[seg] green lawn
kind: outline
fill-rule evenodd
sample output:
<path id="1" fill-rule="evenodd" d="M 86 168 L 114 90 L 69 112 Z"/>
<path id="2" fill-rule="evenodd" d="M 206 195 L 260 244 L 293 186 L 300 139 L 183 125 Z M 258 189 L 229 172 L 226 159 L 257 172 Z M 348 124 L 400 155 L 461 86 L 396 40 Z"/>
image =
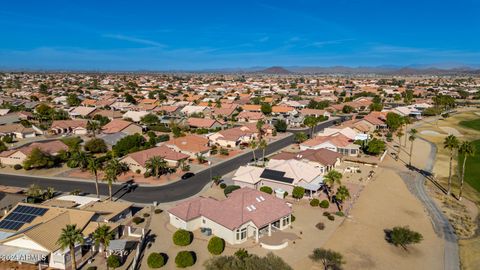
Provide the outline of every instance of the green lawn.
<path id="1" fill-rule="evenodd" d="M 480 192 L 480 140 L 477 140 L 472 142 L 474 144 L 476 151 L 475 156 L 467 158 L 465 173 L 465 182 L 466 182 L 475 189 Z M 463 164 L 463 155 L 459 155 L 459 163 L 460 169 Z"/>
<path id="2" fill-rule="evenodd" d="M 466 121 L 461 121 L 459 124 L 462 126 L 473 129 L 480 131 L 480 118 L 478 119 Z"/>

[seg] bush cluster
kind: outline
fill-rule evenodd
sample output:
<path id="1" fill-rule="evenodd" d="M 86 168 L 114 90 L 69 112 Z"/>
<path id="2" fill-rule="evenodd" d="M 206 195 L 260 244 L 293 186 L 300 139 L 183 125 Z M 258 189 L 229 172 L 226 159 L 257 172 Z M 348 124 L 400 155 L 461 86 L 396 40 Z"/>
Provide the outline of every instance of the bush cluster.
<path id="1" fill-rule="evenodd" d="M 195 264 L 195 253 L 191 251 L 181 251 L 176 255 L 175 260 L 176 266 L 180 268 L 185 268 L 191 266 Z"/>
<path id="2" fill-rule="evenodd" d="M 223 252 L 225 247 L 225 243 L 223 239 L 215 236 L 211 238 L 208 243 L 208 250 L 211 254 L 215 255 L 219 255 Z"/>
<path id="3" fill-rule="evenodd" d="M 154 252 L 149 255 L 147 259 L 147 265 L 151 268 L 159 268 L 165 265 L 165 261 L 164 256 L 160 253 L 156 253 Z"/>
<path id="4" fill-rule="evenodd" d="M 319 206 L 320 203 L 319 200 L 315 198 L 316 199 L 312 199 L 310 202 L 310 206 L 315 207 Z"/>
<path id="5" fill-rule="evenodd" d="M 330 204 L 329 203 L 327 200 L 322 200 L 319 204 L 320 207 L 325 209 L 329 207 Z"/>

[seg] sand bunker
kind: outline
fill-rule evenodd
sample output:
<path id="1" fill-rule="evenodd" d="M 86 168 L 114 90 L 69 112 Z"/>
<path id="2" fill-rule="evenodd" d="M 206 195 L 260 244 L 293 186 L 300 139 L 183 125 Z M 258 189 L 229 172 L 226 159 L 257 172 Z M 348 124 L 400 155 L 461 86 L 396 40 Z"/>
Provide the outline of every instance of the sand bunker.
<path id="1" fill-rule="evenodd" d="M 463 136 L 457 129 L 450 127 L 438 127 L 442 130 L 450 135 L 453 135 L 459 137 Z"/>
<path id="2" fill-rule="evenodd" d="M 425 131 L 421 131 L 420 134 L 431 136 L 440 136 L 443 135 L 438 132 L 430 130 L 423 130 Z"/>
<path id="3" fill-rule="evenodd" d="M 480 116 L 480 112 L 475 112 L 475 114 Z"/>

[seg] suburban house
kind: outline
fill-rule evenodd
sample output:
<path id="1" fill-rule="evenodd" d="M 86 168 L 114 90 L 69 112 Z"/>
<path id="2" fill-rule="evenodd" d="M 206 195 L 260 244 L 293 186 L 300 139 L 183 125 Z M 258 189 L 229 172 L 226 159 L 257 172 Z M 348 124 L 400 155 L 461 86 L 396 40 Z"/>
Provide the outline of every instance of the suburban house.
<path id="1" fill-rule="evenodd" d="M 319 136 L 330 136 L 339 133 L 345 136 L 354 141 L 359 140 L 366 140 L 369 138 L 369 134 L 361 133 L 354 129 L 349 127 L 329 127 L 331 128 L 326 128 L 321 132 L 316 134 Z"/>
<path id="2" fill-rule="evenodd" d="M 298 112 L 294 107 L 286 106 L 272 106 L 272 115 L 276 116 L 280 115 L 287 116 L 293 116 L 297 114 L 298 114 Z"/>
<path id="3" fill-rule="evenodd" d="M 261 105 L 250 104 L 246 104 L 241 107 L 244 110 L 242 111 L 255 112 L 261 112 Z"/>
<path id="4" fill-rule="evenodd" d="M 215 129 L 224 127 L 224 123 L 213 119 L 205 118 L 194 118 L 192 117 L 187 119 L 186 124 L 191 128 L 196 128 Z"/>
<path id="5" fill-rule="evenodd" d="M 234 191 L 227 198 L 222 200 L 218 200 L 211 198 L 200 197 L 187 200 L 168 210 L 170 220 L 170 224 L 177 228 L 193 231 L 201 228 L 210 229 L 213 234 L 224 239 L 228 244 L 240 244 L 246 242 L 248 238 L 253 238 L 257 243 L 260 237 L 267 235 L 270 236 L 273 230 L 282 230 L 289 227 L 291 220 L 292 209 L 286 202 L 272 195 L 249 188 L 242 188 Z"/>
<path id="6" fill-rule="evenodd" d="M 162 144 L 166 146 L 179 153 L 187 154 L 191 158 L 195 158 L 199 155 L 205 156 L 209 156 L 210 152 L 210 147 L 208 146 L 209 140 L 204 137 L 196 135 L 189 135 L 191 134 L 185 136 L 176 138 L 172 138 L 168 141 Z"/>
<path id="7" fill-rule="evenodd" d="M 109 110 L 97 109 L 91 114 L 90 113 L 91 118 L 93 118 L 98 115 L 105 117 L 106 117 L 111 120 L 119 118 L 122 118 L 123 114 L 121 112 L 113 110 Z"/>
<path id="8" fill-rule="evenodd" d="M 238 122 L 242 122 L 255 123 L 261 120 L 265 119 L 265 115 L 261 112 L 251 111 L 245 111 L 240 112 L 237 117 L 238 121 Z"/>
<path id="9" fill-rule="evenodd" d="M 26 145 L 22 146 L 18 148 L 5 151 L 0 153 L 0 160 L 1 164 L 6 165 L 10 165 L 12 166 L 18 164 L 22 165 L 26 159 L 33 149 L 38 148 L 43 152 L 54 156 L 58 154 L 62 150 L 68 151 L 68 146 L 63 143 L 62 141 L 58 140 L 52 141 L 36 142 Z"/>
<path id="10" fill-rule="evenodd" d="M 326 117 L 330 117 L 331 115 L 328 111 L 324 110 L 315 109 L 305 108 L 301 110 L 300 109 L 300 114 L 304 116 L 311 116 L 318 117 L 322 116 Z"/>
<path id="11" fill-rule="evenodd" d="M 332 151 L 337 152 L 343 155 L 352 156 L 358 156 L 360 150 L 360 146 L 354 143 L 354 141 L 346 136 L 340 133 L 336 133 L 329 136 L 318 136 L 308 140 L 300 144 L 300 150 L 314 149 L 318 149 L 325 148 Z"/>
<path id="12" fill-rule="evenodd" d="M 92 115 L 96 109 L 95 107 L 80 106 L 72 108 L 69 112 L 70 117 L 75 118 L 81 117 L 82 118 L 86 118 Z"/>
<path id="13" fill-rule="evenodd" d="M 270 157 L 270 160 L 287 160 L 294 159 L 303 161 L 311 163 L 314 166 L 319 168 L 322 174 L 326 173 L 331 170 L 340 165 L 343 156 L 339 153 L 323 148 L 321 149 L 315 149 L 317 150 L 310 149 L 294 153 L 292 152 L 282 152 Z"/>
<path id="14" fill-rule="evenodd" d="M 180 153 L 174 151 L 170 148 L 166 146 L 159 146 L 152 148 L 132 153 L 131 153 L 121 159 L 120 161 L 126 163 L 131 171 L 136 172 L 138 169 L 141 173 L 145 173 L 147 171 L 146 164 L 149 159 L 156 156 L 162 157 L 166 161 L 169 166 L 174 168 L 179 166 L 182 161 L 186 161 L 190 156 L 186 154 Z"/>
<path id="15" fill-rule="evenodd" d="M 57 120 L 53 121 L 50 130 L 55 134 L 66 134 L 85 135 L 88 133 L 87 126 L 88 120 L 80 119 L 76 119 L 74 120 Z"/>
<path id="16" fill-rule="evenodd" d="M 237 146 L 241 144 L 247 144 L 256 139 L 258 135 L 258 133 L 250 130 L 248 127 L 236 127 L 234 128 L 222 130 L 209 136 L 210 144 L 213 144 L 224 147 L 233 147 Z"/>
<path id="17" fill-rule="evenodd" d="M 9 124 L 5 125 L 1 125 L 0 128 L 0 137 L 8 136 L 12 136 L 18 139 L 31 138 L 36 136 L 37 132 L 33 127 L 24 127 L 23 125 L 19 124 Z"/>
<path id="18" fill-rule="evenodd" d="M 90 249 L 96 249 L 91 239 L 92 234 L 101 224 L 107 224 L 114 232 L 116 237 L 121 237 L 127 228 L 122 223 L 132 216 L 131 208 L 132 204 L 122 202 L 100 201 L 96 198 L 68 195 L 47 201 L 42 204 L 35 204 L 19 203 L 0 220 L 0 253 L 5 254 L 16 254 L 18 258 L 12 258 L 12 261 L 34 265 L 40 263 L 55 269 L 70 269 L 71 263 L 70 250 L 61 248 L 57 241 L 66 225 L 72 224 L 82 231 L 85 241 L 85 245 L 75 245 L 75 258 L 78 266 L 82 265 L 90 256 Z"/>
<path id="19" fill-rule="evenodd" d="M 300 186 L 305 188 L 307 194 L 311 196 L 319 191 L 323 183 L 323 170 L 320 165 L 315 165 L 307 161 L 295 159 L 279 160 L 270 160 L 265 168 L 249 165 L 245 166 L 241 166 L 236 170 L 232 179 L 235 185 L 257 189 L 259 189 L 263 186 L 268 186 L 277 192 L 281 191 L 282 195 L 285 191 L 291 194 L 295 186 Z"/>
<path id="20" fill-rule="evenodd" d="M 143 117 L 149 114 L 149 112 L 145 111 L 128 111 L 121 117 L 124 119 L 130 119 L 134 122 L 140 122 L 142 117 Z"/>
<path id="21" fill-rule="evenodd" d="M 102 129 L 102 133 L 107 134 L 111 134 L 121 132 L 128 135 L 132 135 L 136 133 L 142 134 L 142 127 L 139 125 L 125 120 L 119 119 L 113 119 L 113 120 L 106 124 Z"/>
<path id="22" fill-rule="evenodd" d="M 205 116 L 209 116 L 211 112 L 211 108 L 205 106 L 187 105 L 180 110 L 181 113 L 187 116 L 189 116 L 193 114 L 202 114 Z"/>

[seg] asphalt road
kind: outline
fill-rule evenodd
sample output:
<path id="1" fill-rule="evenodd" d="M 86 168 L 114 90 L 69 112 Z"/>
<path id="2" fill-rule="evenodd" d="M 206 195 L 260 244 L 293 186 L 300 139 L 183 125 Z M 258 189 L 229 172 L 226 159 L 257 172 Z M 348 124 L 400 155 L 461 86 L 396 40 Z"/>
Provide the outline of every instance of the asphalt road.
<path id="1" fill-rule="evenodd" d="M 211 180 L 211 176 L 222 175 L 226 174 L 251 161 L 254 155 L 250 152 L 238 156 L 213 166 L 209 169 L 201 171 L 194 176 L 188 179 L 178 181 L 167 185 L 154 187 L 142 186 L 137 187 L 134 191 L 128 192 L 120 185 L 114 185 L 113 188 L 114 197 L 137 203 L 151 203 L 155 201 L 160 203 L 176 201 L 190 197 L 200 192 Z M 13 175 L 0 174 L 0 184 L 4 185 L 20 187 L 27 187 L 33 184 L 37 184 L 43 187 L 52 187 L 59 191 L 68 192 L 79 188 L 82 192 L 95 193 L 95 186 L 93 182 L 78 181 L 50 178 L 38 178 L 33 176 Z M 266 150 L 266 156 L 294 143 L 294 133 L 301 132 L 309 133 L 309 129 L 298 129 L 294 130 L 289 130 L 292 134 L 269 144 Z M 315 133 L 327 127 L 332 126 L 337 119 L 333 118 L 325 122 L 320 123 L 315 129 Z M 108 186 L 100 182 L 100 193 L 103 195 L 108 195 Z M 262 156 L 262 150 L 256 150 L 256 157 Z"/>

